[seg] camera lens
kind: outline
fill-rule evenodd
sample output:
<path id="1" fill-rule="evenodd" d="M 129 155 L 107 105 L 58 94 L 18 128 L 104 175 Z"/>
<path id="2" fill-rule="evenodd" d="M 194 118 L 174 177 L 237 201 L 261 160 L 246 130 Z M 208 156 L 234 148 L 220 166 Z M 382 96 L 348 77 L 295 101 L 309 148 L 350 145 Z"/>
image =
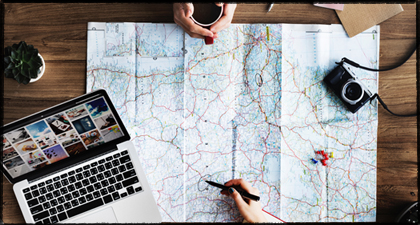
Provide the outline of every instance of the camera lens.
<path id="1" fill-rule="evenodd" d="M 361 96 L 362 92 L 362 90 L 361 86 L 357 83 L 350 83 L 350 84 L 346 86 L 345 93 L 346 98 L 353 101 L 357 100 Z"/>
<path id="2" fill-rule="evenodd" d="M 343 87 L 342 92 L 342 98 L 349 103 L 353 105 L 360 101 L 362 98 L 364 93 L 364 89 L 363 88 L 359 82 L 354 80 L 350 80 L 352 81 L 348 81 Z"/>

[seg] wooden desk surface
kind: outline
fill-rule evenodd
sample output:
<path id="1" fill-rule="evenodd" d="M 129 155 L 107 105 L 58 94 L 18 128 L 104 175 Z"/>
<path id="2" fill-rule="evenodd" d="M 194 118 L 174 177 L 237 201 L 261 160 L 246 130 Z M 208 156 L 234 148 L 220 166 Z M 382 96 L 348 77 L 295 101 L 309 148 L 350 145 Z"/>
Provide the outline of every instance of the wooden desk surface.
<path id="1" fill-rule="evenodd" d="M 86 79 L 87 22 L 148 22 L 173 23 L 172 4 L 122 4 L 116 3 L 106 4 L 68 3 L 63 4 L 17 3 L 2 3 L 4 11 L 4 47 L 23 40 L 36 47 L 45 59 L 46 67 L 44 76 L 37 82 L 27 85 L 21 85 L 12 79 L 0 78 L 4 86 L 4 114 L 3 125 L 85 93 Z M 379 116 L 377 151 L 377 222 L 391 222 L 406 205 L 418 200 L 417 173 L 417 118 L 398 118 L 391 115 L 382 108 L 378 108 Z M 265 13 L 269 4 L 239 4 L 232 23 L 285 23 L 308 24 L 336 24 L 341 22 L 333 10 L 316 7 L 310 4 L 275 4 L 270 13 Z M 416 44 L 416 4 L 403 4 L 404 11 L 381 24 L 380 43 L 380 68 L 387 68 L 403 60 Z M 391 110 L 401 114 L 415 113 L 417 93 L 416 86 L 416 54 L 414 54 L 407 63 L 398 69 L 380 73 L 379 90 L 381 97 Z M 12 190 L 12 186 L 3 176 L 3 213 L 2 218 L 5 223 L 23 223 L 24 220 Z"/>

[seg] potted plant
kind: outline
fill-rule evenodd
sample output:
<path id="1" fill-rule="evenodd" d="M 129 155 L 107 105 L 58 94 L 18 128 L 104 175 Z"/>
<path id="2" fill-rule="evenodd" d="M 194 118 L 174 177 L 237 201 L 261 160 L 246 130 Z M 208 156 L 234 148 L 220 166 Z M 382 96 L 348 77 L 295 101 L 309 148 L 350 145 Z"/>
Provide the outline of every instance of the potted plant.
<path id="1" fill-rule="evenodd" d="M 30 82 L 34 82 L 38 80 L 43 74 L 45 70 L 44 61 L 37 49 L 32 46 L 34 45 L 27 45 L 23 40 L 18 44 L 14 44 L 5 48 L 4 67 L 5 78 L 11 78 L 15 79 L 19 83 L 27 84 Z"/>

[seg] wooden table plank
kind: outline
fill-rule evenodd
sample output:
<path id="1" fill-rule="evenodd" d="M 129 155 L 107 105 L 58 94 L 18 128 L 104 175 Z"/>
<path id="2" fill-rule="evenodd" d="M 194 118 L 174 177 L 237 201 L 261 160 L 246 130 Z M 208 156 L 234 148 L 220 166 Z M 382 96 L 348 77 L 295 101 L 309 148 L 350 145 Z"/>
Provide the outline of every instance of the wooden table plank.
<path id="1" fill-rule="evenodd" d="M 11 79 L 4 79 L 4 116 L 3 123 L 7 123 L 85 93 L 86 78 L 87 22 L 148 22 L 173 23 L 172 4 L 100 3 L 6 3 L 4 7 L 4 46 L 24 40 L 38 48 L 46 61 L 46 70 L 43 78 L 34 84 L 22 85 Z M 418 199 L 417 176 L 417 118 L 396 118 L 380 107 L 378 113 L 379 117 L 377 151 L 377 222 L 391 222 L 402 208 Z M 239 4 L 232 23 L 283 23 L 306 24 L 340 24 L 339 19 L 333 10 L 313 6 L 312 4 L 275 4 L 271 12 L 266 13 L 269 4 Z M 416 4 L 402 4 L 405 11 L 380 24 L 380 68 L 386 68 L 392 66 L 404 59 L 416 43 Z M 414 113 L 417 106 L 416 53 L 408 62 L 398 69 L 379 73 L 379 94 L 391 110 L 397 113 Z M 24 221 L 12 190 L 12 185 L 3 179 L 3 219 L 5 223 L 23 223 Z"/>

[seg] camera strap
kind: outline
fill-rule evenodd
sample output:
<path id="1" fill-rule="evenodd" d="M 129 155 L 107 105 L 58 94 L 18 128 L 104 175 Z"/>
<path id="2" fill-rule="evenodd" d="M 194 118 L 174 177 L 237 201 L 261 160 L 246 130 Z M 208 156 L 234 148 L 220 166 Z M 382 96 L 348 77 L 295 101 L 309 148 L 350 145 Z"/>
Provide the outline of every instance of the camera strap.
<path id="1" fill-rule="evenodd" d="M 389 68 L 385 69 L 372 69 L 367 67 L 361 66 L 357 63 L 344 57 L 343 57 L 341 61 L 337 63 L 336 61 L 336 64 L 342 65 L 344 62 L 352 66 L 366 70 L 375 72 L 379 72 L 391 70 L 397 68 L 407 62 L 409 58 L 413 55 L 416 50 L 417 50 L 418 46 L 416 44 L 416 48 L 414 48 L 411 54 L 400 64 L 394 67 Z M 406 115 L 402 115 L 396 114 L 389 110 L 385 103 L 382 100 L 376 92 L 370 99 L 370 101 L 374 100 L 376 97 L 378 100 L 384 108 L 386 110 L 393 115 L 403 117 L 410 117 L 417 116 L 417 112 L 416 114 Z"/>

